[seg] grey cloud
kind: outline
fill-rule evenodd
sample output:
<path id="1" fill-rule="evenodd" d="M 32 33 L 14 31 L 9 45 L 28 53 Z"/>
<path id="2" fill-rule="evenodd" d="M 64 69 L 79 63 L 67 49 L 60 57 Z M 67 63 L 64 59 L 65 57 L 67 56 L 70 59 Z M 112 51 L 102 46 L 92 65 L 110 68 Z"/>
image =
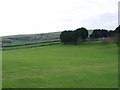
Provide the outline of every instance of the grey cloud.
<path id="1" fill-rule="evenodd" d="M 103 14 L 99 16 L 93 17 L 83 20 L 83 22 L 86 27 L 93 28 L 98 28 L 111 29 L 115 29 L 115 28 L 118 24 L 118 14 L 116 13 L 106 13 L 104 14 Z"/>

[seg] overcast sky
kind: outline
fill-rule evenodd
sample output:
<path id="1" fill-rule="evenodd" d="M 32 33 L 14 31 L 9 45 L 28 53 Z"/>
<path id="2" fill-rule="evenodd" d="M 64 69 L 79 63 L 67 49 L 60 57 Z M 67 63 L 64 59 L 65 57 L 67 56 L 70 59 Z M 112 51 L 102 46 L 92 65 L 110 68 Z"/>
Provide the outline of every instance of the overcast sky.
<path id="1" fill-rule="evenodd" d="M 118 1 L 120 0 L 0 0 L 0 36 L 8 35 L 25 34 L 31 34 L 40 33 L 53 32 L 67 30 L 74 30 L 81 27 L 84 27 L 88 29 L 93 29 L 97 28 L 106 29 L 114 29 L 117 27 L 118 23 Z"/>

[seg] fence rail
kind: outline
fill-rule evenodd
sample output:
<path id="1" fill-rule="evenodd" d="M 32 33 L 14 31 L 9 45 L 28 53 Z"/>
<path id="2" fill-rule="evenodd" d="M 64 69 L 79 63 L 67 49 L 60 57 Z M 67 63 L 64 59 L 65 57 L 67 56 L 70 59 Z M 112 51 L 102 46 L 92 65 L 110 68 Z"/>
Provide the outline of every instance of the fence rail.
<path id="1" fill-rule="evenodd" d="M 40 44 L 49 43 L 56 42 L 60 42 L 60 40 L 57 40 L 53 41 L 48 41 L 36 43 L 30 43 L 22 44 L 12 45 L 8 45 L 6 46 L 2 45 L 2 47 L 15 47 L 20 46 L 31 45 Z"/>
<path id="2" fill-rule="evenodd" d="M 29 48 L 40 47 L 47 46 L 60 44 L 60 40 L 57 40 L 53 41 L 48 41 L 36 43 L 32 43 L 26 44 L 15 45 L 3 46 L 2 47 L 0 50 L 0 51 L 9 50 L 13 50 L 20 49 Z M 34 46 L 35 44 L 37 46 Z M 31 46 L 32 44 L 33 46 Z M 38 44 L 39 44 L 39 45 L 38 46 Z M 23 46 L 23 47 L 22 48 L 22 46 Z M 24 46 L 25 46 L 25 47 L 24 48 Z M 6 48 L 7 48 L 7 49 L 6 50 Z"/>

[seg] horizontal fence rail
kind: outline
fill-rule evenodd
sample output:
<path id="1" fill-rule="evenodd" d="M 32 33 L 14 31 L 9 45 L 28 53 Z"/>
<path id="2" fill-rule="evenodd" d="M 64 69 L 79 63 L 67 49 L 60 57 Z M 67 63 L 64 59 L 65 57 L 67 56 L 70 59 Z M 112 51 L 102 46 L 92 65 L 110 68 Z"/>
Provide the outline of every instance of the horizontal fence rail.
<path id="1" fill-rule="evenodd" d="M 6 46 L 2 45 L 2 47 L 13 47 L 22 46 L 29 45 L 40 44 L 49 43 L 56 42 L 60 42 L 60 40 L 57 40 L 53 41 L 48 41 L 36 43 L 30 43 L 22 44 L 12 45 L 8 45 Z"/>
<path id="2" fill-rule="evenodd" d="M 20 49 L 29 48 L 40 47 L 47 46 L 60 44 L 60 40 L 57 40 L 53 41 L 49 41 L 37 43 L 32 43 L 26 44 L 16 45 L 2 46 L 4 48 L 1 49 L 2 51 L 7 50 L 13 50 Z M 9 49 L 5 49 L 5 47 L 11 47 Z M 37 46 L 28 46 L 30 45 L 37 45 Z M 19 47 L 21 46 L 27 46 L 25 47 Z M 42 45 L 38 45 L 36 44 L 40 44 Z M 14 47 L 16 48 L 11 48 Z"/>

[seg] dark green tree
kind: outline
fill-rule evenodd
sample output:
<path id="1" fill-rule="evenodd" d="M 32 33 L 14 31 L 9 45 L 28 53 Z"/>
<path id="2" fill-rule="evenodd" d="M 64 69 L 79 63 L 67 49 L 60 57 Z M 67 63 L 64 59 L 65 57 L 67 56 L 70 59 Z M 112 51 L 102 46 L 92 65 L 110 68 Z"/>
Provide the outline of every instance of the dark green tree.
<path id="1" fill-rule="evenodd" d="M 115 29 L 115 33 L 120 34 L 120 25 Z"/>
<path id="2" fill-rule="evenodd" d="M 66 36 L 67 38 L 67 31 L 66 30 L 62 32 L 61 31 L 60 38 L 61 42 L 65 44 L 67 41 Z"/>
<path id="3" fill-rule="evenodd" d="M 60 39 L 62 43 L 67 44 L 77 44 L 79 40 L 80 41 L 85 41 L 88 36 L 88 32 L 87 29 L 82 27 L 83 28 L 79 28 L 74 31 L 71 30 L 67 31 L 66 30 L 61 33 L 60 35 Z"/>
<path id="4" fill-rule="evenodd" d="M 98 39 L 103 37 L 103 36 L 100 29 L 96 29 L 93 31 L 93 35 L 95 39 Z"/>
<path id="5" fill-rule="evenodd" d="M 108 33 L 109 38 L 110 37 L 113 37 L 115 33 L 114 31 L 110 30 Z"/>
<path id="6" fill-rule="evenodd" d="M 75 30 L 77 40 L 79 38 L 81 38 L 84 42 L 84 39 L 85 41 L 88 36 L 88 30 L 86 28 L 82 27 L 83 28 L 79 28 Z"/>
<path id="7" fill-rule="evenodd" d="M 120 45 L 120 25 L 115 29 L 114 33 L 114 37 L 116 37 L 116 42 L 119 47 Z"/>
<path id="8" fill-rule="evenodd" d="M 103 37 L 106 37 L 104 38 L 108 37 L 109 33 L 107 30 L 103 29 L 101 31 Z"/>

